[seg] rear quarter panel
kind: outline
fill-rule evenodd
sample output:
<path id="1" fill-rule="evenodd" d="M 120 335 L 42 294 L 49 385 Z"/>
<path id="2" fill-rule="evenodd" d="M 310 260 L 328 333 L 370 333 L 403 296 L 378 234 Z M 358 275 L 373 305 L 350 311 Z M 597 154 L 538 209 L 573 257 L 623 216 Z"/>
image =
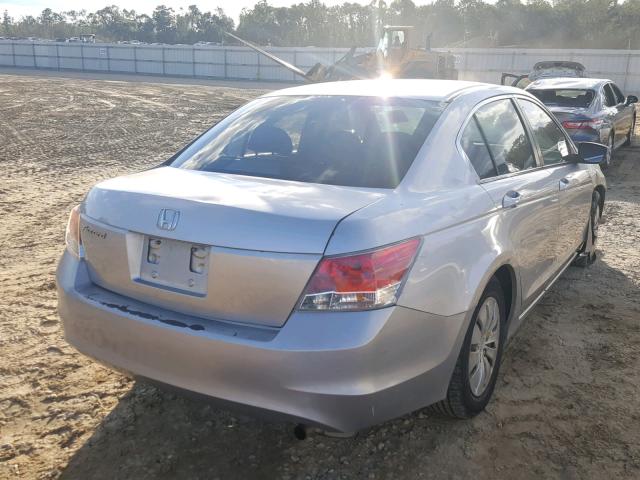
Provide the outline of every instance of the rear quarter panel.
<path id="1" fill-rule="evenodd" d="M 417 236 L 422 237 L 423 243 L 401 293 L 398 305 L 443 316 L 449 316 L 464 312 L 474 307 L 491 276 L 502 265 L 515 263 L 507 225 L 502 225 L 502 217 L 491 198 L 480 185 L 471 185 L 466 187 L 426 194 L 396 194 L 379 203 L 358 211 L 339 224 L 325 252 L 329 255 L 370 249 Z"/>

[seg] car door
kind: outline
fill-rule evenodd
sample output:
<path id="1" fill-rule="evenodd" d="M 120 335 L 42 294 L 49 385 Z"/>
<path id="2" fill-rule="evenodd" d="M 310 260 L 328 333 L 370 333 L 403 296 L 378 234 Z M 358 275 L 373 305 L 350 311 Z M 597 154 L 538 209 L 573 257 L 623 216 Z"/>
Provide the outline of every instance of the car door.
<path id="1" fill-rule="evenodd" d="M 616 145 L 624 142 L 629 131 L 632 125 L 634 106 L 626 104 L 626 98 L 622 92 L 614 82 L 609 84 L 615 98 L 616 104 L 615 129 Z"/>
<path id="2" fill-rule="evenodd" d="M 629 128 L 625 126 L 624 115 L 624 98 L 621 104 L 616 95 L 611 83 L 606 83 L 603 88 L 603 92 L 605 99 L 604 105 L 607 117 L 614 130 L 614 147 L 617 147 L 623 140 Z"/>
<path id="3" fill-rule="evenodd" d="M 531 302 L 553 272 L 554 267 L 558 226 L 558 182 L 549 178 L 548 172 L 539 168 L 537 156 L 513 99 L 505 97 L 480 104 L 465 123 L 460 138 L 460 145 L 478 174 L 482 186 L 492 198 L 499 212 L 498 219 L 501 228 L 506 229 L 517 259 L 517 267 L 523 303 Z"/>
<path id="4" fill-rule="evenodd" d="M 529 99 L 520 97 L 517 101 L 528 124 L 543 163 L 543 169 L 557 186 L 559 193 L 559 207 L 557 211 L 559 216 L 558 229 L 558 239 L 556 245 L 556 260 L 558 268 L 571 258 L 581 244 L 591 205 L 592 188 L 591 177 L 587 166 L 576 163 L 568 163 L 565 159 L 570 152 L 571 145 L 566 134 L 555 119 L 539 104 Z"/>

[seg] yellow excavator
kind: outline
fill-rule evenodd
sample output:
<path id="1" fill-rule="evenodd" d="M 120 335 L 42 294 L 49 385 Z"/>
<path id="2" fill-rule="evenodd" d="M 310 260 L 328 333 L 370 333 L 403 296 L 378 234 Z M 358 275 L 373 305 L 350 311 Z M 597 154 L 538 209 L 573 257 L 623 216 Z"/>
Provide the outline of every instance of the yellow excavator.
<path id="1" fill-rule="evenodd" d="M 412 26 L 384 26 L 376 51 L 366 53 L 356 54 L 356 47 L 352 47 L 342 58 L 332 65 L 316 64 L 306 72 L 286 61 L 243 39 L 229 32 L 225 32 L 228 36 L 262 54 L 311 83 L 346 80 L 376 78 L 382 77 L 393 78 L 457 79 L 456 58 L 453 54 L 431 51 L 428 38 L 426 48 L 420 48 L 415 44 L 411 35 Z"/>

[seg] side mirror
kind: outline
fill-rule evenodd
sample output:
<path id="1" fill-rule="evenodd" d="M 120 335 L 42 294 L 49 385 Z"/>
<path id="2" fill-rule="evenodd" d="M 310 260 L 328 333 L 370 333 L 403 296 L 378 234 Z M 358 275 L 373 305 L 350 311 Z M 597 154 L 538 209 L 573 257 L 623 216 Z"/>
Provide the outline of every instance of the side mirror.
<path id="1" fill-rule="evenodd" d="M 609 147 L 605 145 L 593 142 L 579 142 L 575 144 L 578 146 L 578 155 L 569 155 L 568 161 L 576 163 L 593 164 L 599 164 L 605 162 L 607 158 L 610 154 Z"/>
<path id="2" fill-rule="evenodd" d="M 630 105 L 638 102 L 638 97 L 634 95 L 628 95 L 626 99 L 626 105 Z"/>

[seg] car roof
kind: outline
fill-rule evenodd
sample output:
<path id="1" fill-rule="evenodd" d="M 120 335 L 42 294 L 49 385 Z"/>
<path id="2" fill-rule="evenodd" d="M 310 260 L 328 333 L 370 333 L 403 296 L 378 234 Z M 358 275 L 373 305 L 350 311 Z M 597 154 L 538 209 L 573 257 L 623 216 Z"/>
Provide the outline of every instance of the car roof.
<path id="1" fill-rule="evenodd" d="M 537 80 L 526 86 L 527 90 L 532 89 L 547 89 L 566 88 L 570 89 L 574 88 L 579 89 L 592 89 L 611 81 L 607 79 L 585 78 L 564 77 L 562 78 L 550 78 Z"/>
<path id="2" fill-rule="evenodd" d="M 270 92 L 264 96 L 301 95 L 355 96 L 388 97 L 406 97 L 440 101 L 447 101 L 463 93 L 481 90 L 486 90 L 496 95 L 503 93 L 522 93 L 522 90 L 493 84 L 454 80 L 408 79 L 373 79 L 369 80 L 361 80 L 330 82 L 309 84 Z"/>

